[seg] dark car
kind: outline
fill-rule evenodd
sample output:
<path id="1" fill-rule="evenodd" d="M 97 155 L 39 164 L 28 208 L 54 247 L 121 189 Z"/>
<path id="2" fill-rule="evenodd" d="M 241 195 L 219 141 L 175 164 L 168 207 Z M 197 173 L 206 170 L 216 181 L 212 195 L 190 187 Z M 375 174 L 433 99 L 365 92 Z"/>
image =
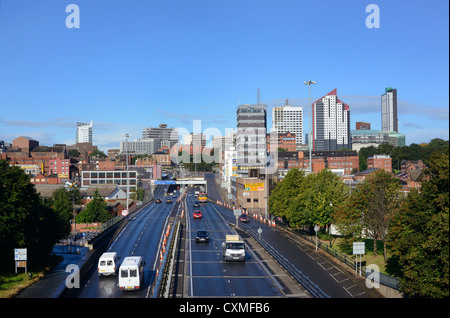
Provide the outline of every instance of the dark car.
<path id="1" fill-rule="evenodd" d="M 158 203 L 162 203 L 162 200 L 160 199 L 156 199 L 155 202 Z"/>
<path id="2" fill-rule="evenodd" d="M 249 215 L 243 214 L 242 213 L 239 217 L 239 222 L 246 223 L 248 223 L 250 220 L 251 219 L 247 216 Z"/>
<path id="3" fill-rule="evenodd" d="M 172 199 L 166 199 L 166 203 L 169 204 L 173 203 L 172 202 Z"/>
<path id="4" fill-rule="evenodd" d="M 209 235 L 207 231 L 201 230 L 202 231 L 197 231 L 196 238 L 196 242 L 204 242 L 208 243 L 209 241 Z"/>
<path id="5" fill-rule="evenodd" d="M 198 201 L 195 201 L 193 206 L 196 207 L 200 207 L 200 205 Z"/>

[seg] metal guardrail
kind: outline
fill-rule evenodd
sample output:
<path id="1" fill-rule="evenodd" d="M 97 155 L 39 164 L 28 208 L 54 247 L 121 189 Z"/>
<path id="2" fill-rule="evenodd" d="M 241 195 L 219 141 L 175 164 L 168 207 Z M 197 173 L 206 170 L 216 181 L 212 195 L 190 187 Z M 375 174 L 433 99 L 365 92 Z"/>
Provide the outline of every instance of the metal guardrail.
<path id="1" fill-rule="evenodd" d="M 304 274 L 298 269 L 282 255 L 273 247 L 263 239 L 252 229 L 246 225 L 241 224 L 240 228 L 245 230 L 248 233 L 280 263 L 300 284 L 312 295 L 316 298 L 330 298 L 330 296 L 325 293 Z"/>
<path id="2" fill-rule="evenodd" d="M 96 237 L 106 230 L 120 221 L 124 218 L 123 216 L 119 215 L 102 224 L 102 225 L 92 230 L 87 233 L 85 238 L 87 242 L 88 242 Z"/>

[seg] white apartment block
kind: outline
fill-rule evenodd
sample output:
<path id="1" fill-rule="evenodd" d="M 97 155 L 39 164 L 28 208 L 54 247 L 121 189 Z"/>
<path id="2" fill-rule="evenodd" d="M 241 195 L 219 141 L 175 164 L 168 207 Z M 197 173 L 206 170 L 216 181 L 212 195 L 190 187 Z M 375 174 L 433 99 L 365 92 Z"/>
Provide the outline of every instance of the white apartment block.
<path id="1" fill-rule="evenodd" d="M 348 105 L 337 98 L 337 89 L 334 90 L 313 103 L 313 150 L 318 151 L 339 150 L 343 148 L 352 149 L 350 133 L 350 109 Z"/>
<path id="2" fill-rule="evenodd" d="M 286 100 L 286 105 L 282 107 L 274 107 L 272 110 L 272 130 L 280 133 L 284 133 L 288 132 L 296 134 L 296 145 L 303 144 L 303 107 L 296 107 L 288 105 Z"/>
<path id="3" fill-rule="evenodd" d="M 92 144 L 93 138 L 93 122 L 92 119 L 90 123 L 85 123 L 77 122 L 76 137 L 76 143 L 88 143 Z"/>

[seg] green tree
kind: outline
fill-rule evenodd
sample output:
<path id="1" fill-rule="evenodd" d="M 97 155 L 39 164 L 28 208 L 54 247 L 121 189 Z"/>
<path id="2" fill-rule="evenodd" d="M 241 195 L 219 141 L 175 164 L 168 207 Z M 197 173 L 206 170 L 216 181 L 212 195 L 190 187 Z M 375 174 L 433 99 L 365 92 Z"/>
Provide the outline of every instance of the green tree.
<path id="1" fill-rule="evenodd" d="M 70 199 L 69 193 L 63 188 L 61 188 L 56 190 L 52 193 L 52 197 L 53 201 L 52 207 L 56 213 L 57 213 L 64 219 L 68 221 L 71 219 L 73 212 L 73 203 Z"/>
<path id="2" fill-rule="evenodd" d="M 315 174 L 309 174 L 306 178 L 303 189 L 293 200 L 288 209 L 288 216 L 292 225 L 301 226 L 308 226 L 319 225 L 322 229 L 329 228 L 334 221 L 334 213 L 335 207 L 340 205 L 348 195 L 348 190 L 344 183 L 340 180 L 338 176 L 327 169 Z"/>
<path id="3" fill-rule="evenodd" d="M 91 152 L 90 157 L 94 157 L 105 158 L 108 156 L 102 151 L 97 149 Z"/>
<path id="4" fill-rule="evenodd" d="M 369 237 L 373 239 L 374 245 L 374 253 L 377 254 L 377 240 L 384 242 L 384 253 L 385 261 L 387 258 L 387 240 L 386 233 L 388 233 L 389 223 L 393 215 L 399 208 L 402 201 L 402 197 L 400 193 L 401 184 L 393 175 L 380 169 L 370 174 L 363 182 L 347 199 L 338 209 L 336 213 L 336 224 L 342 234 L 356 238 Z"/>
<path id="5" fill-rule="evenodd" d="M 282 181 L 279 182 L 273 190 L 269 198 L 268 205 L 270 211 L 274 216 L 283 218 L 284 220 L 288 220 L 287 212 L 291 203 L 294 198 L 302 192 L 305 186 L 305 182 L 306 178 L 304 172 L 300 170 L 296 169 L 290 169 Z"/>
<path id="6" fill-rule="evenodd" d="M 425 177 L 420 191 L 412 190 L 407 198 L 405 203 L 394 216 L 391 223 L 389 235 L 389 246 L 393 254 L 399 258 L 399 264 L 401 269 L 400 286 L 401 291 L 409 296 L 432 297 L 449 297 L 449 155 L 441 152 L 436 152 L 429 158 L 428 167 L 425 171 Z"/>
<path id="7" fill-rule="evenodd" d="M 91 201 L 87 204 L 86 209 L 79 213 L 76 219 L 77 223 L 106 222 L 113 217 L 108 213 L 107 205 L 102 196 L 99 193 L 97 188 Z"/>
<path id="8" fill-rule="evenodd" d="M 61 239 L 68 235 L 70 231 L 69 223 L 61 217 L 52 209 L 43 203 L 30 180 L 23 170 L 15 166 L 10 167 L 8 163 L 4 160 L 0 160 L 0 204 L 2 208 L 0 211 L 0 256 L 0 270 L 11 270 L 12 262 L 13 248 L 26 247 L 31 266 L 40 264 L 45 257 L 51 250 L 53 245 Z"/>

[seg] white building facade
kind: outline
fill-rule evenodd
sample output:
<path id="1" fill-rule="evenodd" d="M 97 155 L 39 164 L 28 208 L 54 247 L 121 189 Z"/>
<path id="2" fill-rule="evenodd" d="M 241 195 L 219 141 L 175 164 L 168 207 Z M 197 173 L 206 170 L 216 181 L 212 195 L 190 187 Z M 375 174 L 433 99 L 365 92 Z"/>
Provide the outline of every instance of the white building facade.
<path id="1" fill-rule="evenodd" d="M 93 122 L 92 119 L 90 123 L 85 123 L 77 122 L 76 137 L 76 143 L 88 143 L 92 144 L 93 140 Z"/>
<path id="2" fill-rule="evenodd" d="M 303 107 L 295 107 L 288 105 L 286 101 L 286 105 L 282 107 L 273 107 L 272 112 L 272 130 L 281 133 L 286 133 L 288 132 L 296 134 L 296 145 L 303 144 Z"/>

